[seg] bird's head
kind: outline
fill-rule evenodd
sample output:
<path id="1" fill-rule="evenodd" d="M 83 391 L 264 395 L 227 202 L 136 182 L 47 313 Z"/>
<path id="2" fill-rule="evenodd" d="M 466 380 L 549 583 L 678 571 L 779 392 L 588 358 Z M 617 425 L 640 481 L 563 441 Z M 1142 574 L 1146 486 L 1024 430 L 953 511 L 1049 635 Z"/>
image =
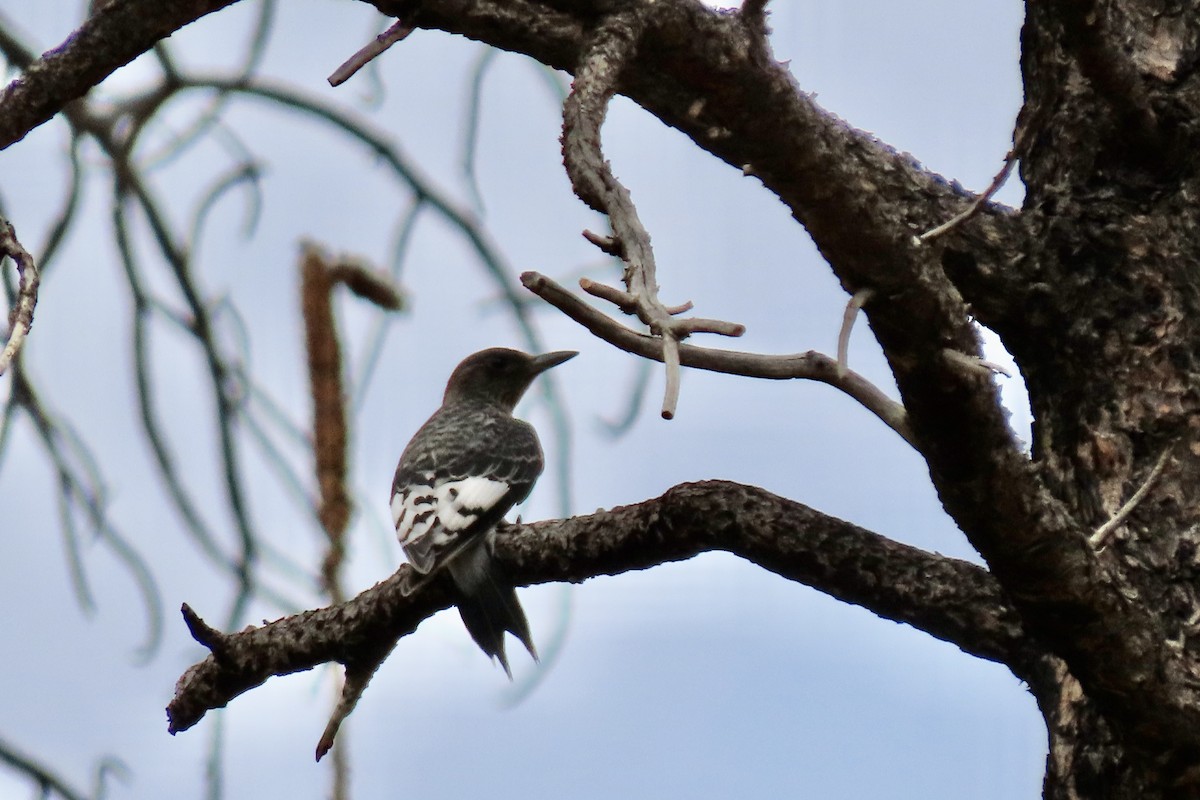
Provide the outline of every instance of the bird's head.
<path id="1" fill-rule="evenodd" d="M 557 351 L 535 356 L 507 348 L 491 348 L 470 355 L 455 368 L 448 383 L 444 398 L 445 403 L 471 399 L 494 403 L 511 412 L 537 375 L 577 355 L 577 351 Z"/>

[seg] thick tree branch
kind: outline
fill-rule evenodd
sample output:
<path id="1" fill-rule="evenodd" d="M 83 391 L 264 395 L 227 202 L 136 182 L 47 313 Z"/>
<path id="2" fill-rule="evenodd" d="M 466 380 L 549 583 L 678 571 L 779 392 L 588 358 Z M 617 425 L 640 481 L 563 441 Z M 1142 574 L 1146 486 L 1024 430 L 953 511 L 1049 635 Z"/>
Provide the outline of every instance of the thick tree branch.
<path id="1" fill-rule="evenodd" d="M 996 582 L 980 567 L 906 546 L 754 487 L 715 481 L 677 486 L 658 499 L 576 518 L 507 527 L 496 540 L 496 556 L 519 585 L 559 581 L 577 582 L 685 559 L 710 550 L 728 550 L 788 579 L 803 582 L 844 601 L 861 605 L 886 618 L 908 623 L 980 657 L 1008 664 L 1019 676 L 1035 669 L 1043 655 L 1026 637 L 1016 615 Z M 437 579 L 419 593 L 406 597 L 401 593 L 406 567 L 347 603 L 290 617 L 230 635 L 213 631 L 184 607 L 192 632 L 213 654 L 183 673 L 168 711 L 172 733 L 190 728 L 208 712 L 274 676 L 309 669 L 324 662 L 338 661 L 359 672 L 385 659 L 397 639 L 414 631 L 422 620 L 453 603 L 448 585 Z"/>
<path id="2" fill-rule="evenodd" d="M 90 17 L 58 47 L 47 52 L 0 92 L 0 150 L 20 140 L 30 131 L 53 117 L 71 101 L 81 97 L 117 69 L 131 61 L 177 30 L 203 16 L 232 4 L 235 0 L 115 0 L 106 4 Z"/>

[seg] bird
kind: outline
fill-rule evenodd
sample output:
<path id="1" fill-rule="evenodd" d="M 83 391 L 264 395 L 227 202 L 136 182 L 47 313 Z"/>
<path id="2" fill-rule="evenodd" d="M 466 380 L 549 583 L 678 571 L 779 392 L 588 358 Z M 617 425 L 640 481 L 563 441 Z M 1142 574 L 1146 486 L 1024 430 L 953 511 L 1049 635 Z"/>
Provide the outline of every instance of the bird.
<path id="1" fill-rule="evenodd" d="M 512 416 L 516 405 L 537 376 L 577 355 L 577 351 L 555 351 L 536 356 L 508 348 L 489 348 L 466 357 L 451 373 L 441 405 L 414 435 L 402 453 L 393 480 L 390 507 L 397 536 L 411 568 L 400 591 L 409 596 L 442 570 L 447 570 L 458 592 L 457 607 L 469 634 L 486 655 L 499 661 L 511 681 L 512 674 L 505 652 L 505 631 L 514 634 L 537 662 L 537 652 L 514 587 L 491 556 L 496 527 L 512 507 L 526 499 L 544 467 L 544 457 L 535 429 L 528 423 Z"/>

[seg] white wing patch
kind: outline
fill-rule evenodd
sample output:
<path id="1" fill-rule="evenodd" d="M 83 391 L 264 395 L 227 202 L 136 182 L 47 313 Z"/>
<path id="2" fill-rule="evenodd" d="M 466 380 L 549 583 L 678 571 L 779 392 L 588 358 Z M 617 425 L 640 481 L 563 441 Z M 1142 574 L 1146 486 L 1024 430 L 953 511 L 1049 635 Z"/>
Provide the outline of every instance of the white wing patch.
<path id="1" fill-rule="evenodd" d="M 430 485 L 412 484 L 397 491 L 392 497 L 391 508 L 396 534 L 414 568 L 421 573 L 427 573 L 434 567 L 437 553 L 456 539 L 458 534 L 471 526 L 482 514 L 495 506 L 511 489 L 507 482 L 484 477 L 474 476 L 455 480 L 435 482 Z"/>

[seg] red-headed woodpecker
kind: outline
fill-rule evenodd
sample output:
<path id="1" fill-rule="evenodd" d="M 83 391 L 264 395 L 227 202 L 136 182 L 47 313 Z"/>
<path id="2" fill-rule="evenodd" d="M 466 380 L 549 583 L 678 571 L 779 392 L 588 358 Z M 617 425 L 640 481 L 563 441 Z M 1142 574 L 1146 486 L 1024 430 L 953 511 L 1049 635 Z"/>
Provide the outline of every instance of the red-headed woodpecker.
<path id="1" fill-rule="evenodd" d="M 515 406 L 537 375 L 577 355 L 575 351 L 560 351 L 534 356 L 506 348 L 491 348 L 468 356 L 452 371 L 441 406 L 418 431 L 402 453 L 395 475 L 390 503 L 397 536 L 414 571 L 406 595 L 424 583 L 424 577 L 446 567 L 459 591 L 458 609 L 469 634 L 488 656 L 497 658 L 511 679 L 504 646 L 505 630 L 514 634 L 537 660 L 526 619 L 513 588 L 490 557 L 495 527 L 512 507 L 526 498 L 545 464 L 534 427 L 511 416 Z"/>

